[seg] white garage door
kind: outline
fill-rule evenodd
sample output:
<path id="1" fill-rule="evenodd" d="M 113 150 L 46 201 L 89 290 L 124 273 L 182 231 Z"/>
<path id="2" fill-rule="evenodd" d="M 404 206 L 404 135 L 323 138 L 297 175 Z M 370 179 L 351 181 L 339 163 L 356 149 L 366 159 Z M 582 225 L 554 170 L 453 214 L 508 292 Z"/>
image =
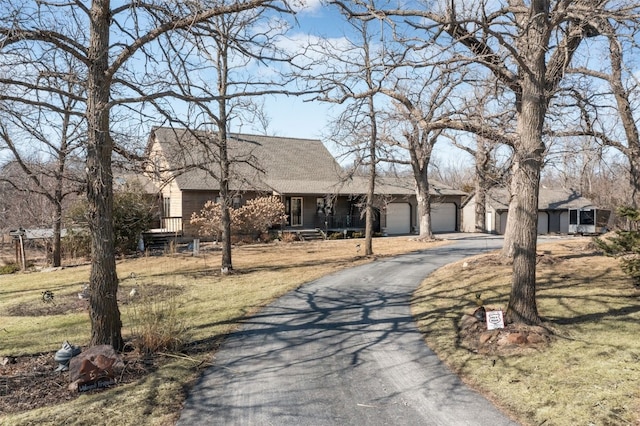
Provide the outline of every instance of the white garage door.
<path id="1" fill-rule="evenodd" d="M 386 231 L 388 235 L 401 234 L 406 234 L 410 233 L 410 205 L 407 203 L 391 203 L 387 205 L 386 212 Z"/>
<path id="2" fill-rule="evenodd" d="M 432 232 L 456 232 L 456 205 L 453 203 L 431 203 L 431 210 Z"/>

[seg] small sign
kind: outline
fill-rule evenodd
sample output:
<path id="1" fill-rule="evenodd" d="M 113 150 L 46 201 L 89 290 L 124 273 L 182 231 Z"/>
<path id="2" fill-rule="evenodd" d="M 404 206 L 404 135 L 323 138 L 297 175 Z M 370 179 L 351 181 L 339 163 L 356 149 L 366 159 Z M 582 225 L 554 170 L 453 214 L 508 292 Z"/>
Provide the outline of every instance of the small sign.
<path id="1" fill-rule="evenodd" d="M 91 390 L 100 389 L 112 386 L 116 383 L 115 379 L 110 377 L 102 377 L 97 379 L 88 381 L 78 385 L 78 392 L 86 392 Z"/>
<path id="2" fill-rule="evenodd" d="M 487 330 L 501 329 L 504 328 L 503 312 L 500 310 L 497 311 L 487 311 L 486 314 Z"/>

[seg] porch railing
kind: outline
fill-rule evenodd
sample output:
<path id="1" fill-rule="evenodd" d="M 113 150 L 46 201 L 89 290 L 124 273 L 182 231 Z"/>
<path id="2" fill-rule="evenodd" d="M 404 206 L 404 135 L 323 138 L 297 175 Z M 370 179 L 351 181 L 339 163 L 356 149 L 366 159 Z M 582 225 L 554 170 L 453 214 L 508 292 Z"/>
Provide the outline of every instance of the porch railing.
<path id="1" fill-rule="evenodd" d="M 162 217 L 161 220 L 161 230 L 164 232 L 182 232 L 183 230 L 182 217 Z"/>
<path id="2" fill-rule="evenodd" d="M 361 218 L 360 215 L 318 215 L 316 218 L 316 227 L 323 229 L 325 228 L 325 220 L 326 222 L 326 229 L 342 229 L 365 228 L 365 218 Z"/>

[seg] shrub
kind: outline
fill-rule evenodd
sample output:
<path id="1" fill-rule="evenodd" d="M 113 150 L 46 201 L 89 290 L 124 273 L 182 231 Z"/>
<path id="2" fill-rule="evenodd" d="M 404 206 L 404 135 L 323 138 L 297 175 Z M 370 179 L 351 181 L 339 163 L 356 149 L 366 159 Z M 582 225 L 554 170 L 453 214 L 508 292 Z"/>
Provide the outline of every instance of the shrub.
<path id="1" fill-rule="evenodd" d="M 0 275 L 12 274 L 16 272 L 20 271 L 20 267 L 18 264 L 14 263 L 9 263 L 9 264 L 1 266 L 0 269 Z"/>
<path id="2" fill-rule="evenodd" d="M 131 330 L 134 347 L 142 353 L 150 354 L 164 351 L 171 352 L 177 352 L 182 348 L 187 340 L 187 327 L 178 314 L 178 302 L 175 291 L 166 290 L 156 294 L 147 294 L 142 288 L 130 304 L 129 316 L 131 323 Z"/>
<path id="3" fill-rule="evenodd" d="M 91 250 L 91 240 L 87 230 L 79 230 L 67 229 L 66 235 L 61 239 L 62 251 L 66 257 L 71 258 L 86 257 L 90 256 Z"/>
<path id="4" fill-rule="evenodd" d="M 281 237 L 281 241 L 287 243 L 291 243 L 297 240 L 297 236 L 295 233 L 289 232 L 283 232 Z"/>
<path id="5" fill-rule="evenodd" d="M 284 205 L 277 196 L 270 196 L 268 197 L 261 197 L 249 200 L 246 204 L 238 208 L 230 208 L 231 223 L 232 233 L 239 235 L 249 235 L 254 241 L 269 230 L 273 226 L 282 223 L 286 218 Z M 208 201 L 199 214 L 194 212 L 191 218 L 190 223 L 199 227 L 199 234 L 202 236 L 213 236 L 219 239 L 221 235 L 221 205 L 213 201 Z"/>
<path id="6" fill-rule="evenodd" d="M 640 230 L 640 210 L 629 207 L 622 207 L 617 210 L 619 216 L 627 219 L 628 229 L 620 229 L 615 231 L 615 235 L 605 238 L 595 238 L 594 241 L 597 247 L 603 251 L 605 255 L 619 258 L 621 262 L 621 267 L 624 272 L 633 279 L 636 286 L 640 286 Z"/>
<path id="7" fill-rule="evenodd" d="M 113 210 L 113 221 L 116 253 L 124 254 L 136 251 L 141 234 L 150 229 L 156 207 L 153 200 L 149 199 L 139 185 L 125 185 L 114 193 Z M 90 255 L 90 241 L 88 233 L 81 231 L 76 232 L 67 239 L 67 251 L 75 256 Z M 86 224 L 88 208 L 85 200 L 74 205 L 68 212 L 69 219 L 75 224 Z"/>

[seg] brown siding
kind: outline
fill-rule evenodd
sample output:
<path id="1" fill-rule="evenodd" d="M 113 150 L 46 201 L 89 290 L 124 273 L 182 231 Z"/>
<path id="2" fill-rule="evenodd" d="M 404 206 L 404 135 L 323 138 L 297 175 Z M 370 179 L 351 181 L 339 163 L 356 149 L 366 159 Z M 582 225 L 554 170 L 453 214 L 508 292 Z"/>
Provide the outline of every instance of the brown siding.
<path id="1" fill-rule="evenodd" d="M 183 230 L 184 235 L 192 237 L 197 235 L 197 228 L 196 228 L 190 224 L 191 217 L 194 212 L 199 213 L 206 203 L 211 200 L 215 200 L 219 193 L 218 191 L 184 191 L 182 194 L 182 208 Z M 253 192 L 246 192 L 241 195 L 243 203 L 250 199 L 255 198 L 264 194 Z"/>

